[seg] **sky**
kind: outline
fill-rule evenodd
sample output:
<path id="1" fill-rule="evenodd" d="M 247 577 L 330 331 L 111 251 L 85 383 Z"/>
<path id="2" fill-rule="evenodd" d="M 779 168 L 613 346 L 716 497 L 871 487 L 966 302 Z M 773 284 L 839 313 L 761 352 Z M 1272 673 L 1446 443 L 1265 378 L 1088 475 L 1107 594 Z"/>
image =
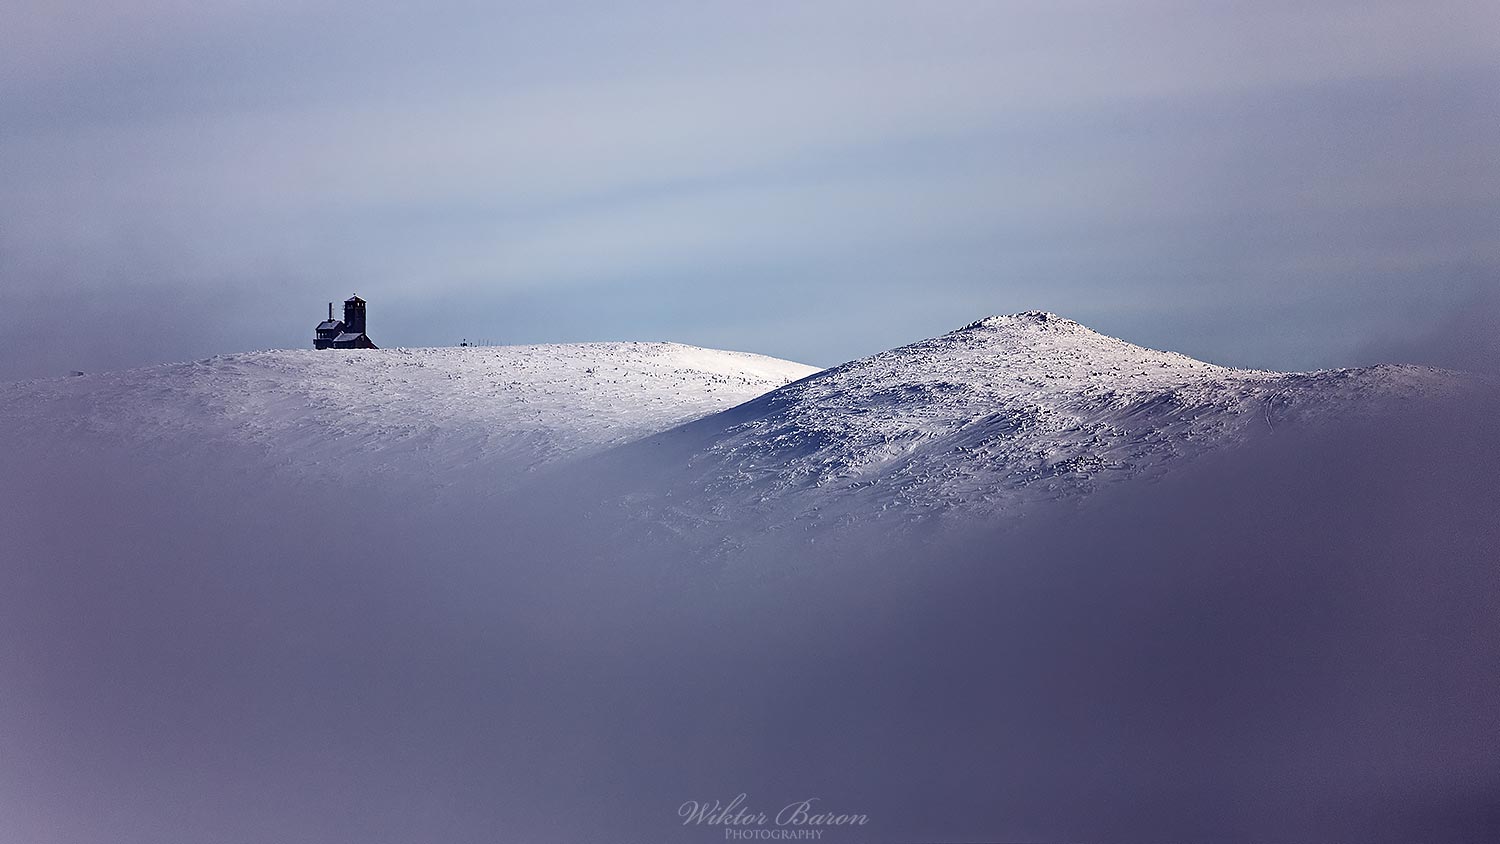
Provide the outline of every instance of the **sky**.
<path id="1" fill-rule="evenodd" d="M 54 376 L 266 348 L 306 348 L 328 302 L 356 293 L 370 301 L 370 336 L 383 346 L 667 339 L 829 365 L 953 329 L 988 314 L 1047 309 L 1136 342 L 1234 365 L 1303 369 L 1405 359 L 1448 366 L 1494 358 L 1500 259 L 1500 10 L 1491 2 L 889 2 L 710 3 L 240 2 L 28 0 L 9 6 L 0 36 L 0 379 Z"/>

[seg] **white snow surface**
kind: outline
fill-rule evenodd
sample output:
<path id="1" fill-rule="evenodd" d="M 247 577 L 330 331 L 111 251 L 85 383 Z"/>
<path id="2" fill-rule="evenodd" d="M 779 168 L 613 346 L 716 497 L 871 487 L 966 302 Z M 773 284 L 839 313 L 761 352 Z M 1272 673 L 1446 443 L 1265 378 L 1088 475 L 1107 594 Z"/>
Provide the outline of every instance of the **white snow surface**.
<path id="1" fill-rule="evenodd" d="M 399 472 L 405 481 L 441 486 L 459 469 L 489 470 L 498 487 L 544 465 L 636 439 L 737 404 L 818 370 L 814 367 L 760 355 L 660 342 L 606 342 L 523 346 L 320 351 L 283 350 L 224 355 L 192 362 L 65 378 L 0 384 L 0 432 L 87 451 L 103 443 L 162 456 L 229 455 L 230 465 L 246 455 L 283 471 L 324 481 L 361 480 Z"/>
<path id="2" fill-rule="evenodd" d="M 657 438 L 662 446 L 691 443 L 685 459 L 703 500 L 712 503 L 705 519 L 744 520 L 759 512 L 765 523 L 850 521 L 893 511 L 901 518 L 957 511 L 1001 512 L 1039 501 L 1078 497 L 1112 481 L 1157 477 L 1171 466 L 1205 453 L 1242 444 L 1255 435 L 1389 413 L 1404 406 L 1452 395 L 1464 383 L 1457 373 L 1410 365 L 1291 373 L 1229 368 L 1130 344 L 1051 313 L 1034 311 L 983 319 L 948 334 L 841 365 L 763 396 L 746 405 Z M 672 508 L 680 510 L 685 493 L 676 491 Z"/>
<path id="3" fill-rule="evenodd" d="M 149 457 L 203 459 L 203 466 L 275 473 L 318 483 L 393 481 L 413 490 L 471 484 L 488 491 L 514 489 L 536 470 L 618 452 L 627 458 L 625 510 L 672 528 L 752 532 L 788 525 L 842 524 L 870 518 L 924 519 L 936 513 L 1006 513 L 1039 501 L 1076 500 L 1112 482 L 1158 477 L 1173 466 L 1262 435 L 1380 414 L 1454 393 L 1464 381 L 1455 373 L 1410 365 L 1289 373 L 1223 367 L 1107 337 L 1055 314 L 1033 311 L 984 319 L 958 330 L 820 372 L 813 367 L 763 356 L 665 343 L 597 343 L 468 348 L 256 352 L 112 373 L 0 384 L 0 446 L 89 449 L 108 443 Z"/>

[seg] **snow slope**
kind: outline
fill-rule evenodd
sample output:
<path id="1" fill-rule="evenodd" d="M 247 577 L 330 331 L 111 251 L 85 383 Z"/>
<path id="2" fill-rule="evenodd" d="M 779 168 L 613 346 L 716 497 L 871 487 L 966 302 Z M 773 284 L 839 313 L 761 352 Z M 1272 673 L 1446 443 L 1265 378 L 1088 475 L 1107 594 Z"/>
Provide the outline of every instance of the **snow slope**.
<path id="1" fill-rule="evenodd" d="M 540 466 L 628 441 L 737 404 L 818 370 L 810 366 L 753 354 L 705 349 L 672 343 L 619 342 L 495 347 L 339 351 L 285 350 L 226 355 L 199 361 L 78 377 L 0 384 L 0 435 L 14 444 L 44 442 L 85 452 L 106 443 L 157 457 L 217 458 L 236 465 L 268 463 L 291 475 L 326 481 L 379 478 L 398 472 L 406 483 L 445 485 L 461 470 L 485 471 L 499 488 Z"/>
<path id="2" fill-rule="evenodd" d="M 1269 434 L 1373 415 L 1454 392 L 1462 382 L 1456 374 L 1410 365 L 1289 373 L 1227 368 L 1113 339 L 1051 313 L 1027 312 L 983 319 L 956 331 L 825 370 L 751 354 L 710 350 L 669 343 L 611 343 L 325 352 L 268 351 L 113 373 L 0 385 L 0 445 L 88 450 L 110 444 L 153 459 L 187 459 L 223 469 L 272 472 L 317 483 L 391 481 L 394 488 L 502 491 L 515 488 L 541 467 L 565 467 L 561 484 L 615 496 L 632 515 L 682 531 L 750 533 L 793 525 L 839 524 L 885 516 L 905 520 L 946 513 L 995 514 L 1050 500 L 1076 500 L 1110 483 L 1158 477 L 1174 465 Z"/>
<path id="3" fill-rule="evenodd" d="M 1079 497 L 1109 483 L 1160 476 L 1169 466 L 1270 433 L 1374 415 L 1455 392 L 1462 382 L 1456 373 L 1399 365 L 1292 373 L 1227 368 L 1110 338 L 1052 313 L 1028 312 L 984 319 L 950 333 L 836 367 L 735 408 L 654 438 L 634 451 L 650 448 L 680 476 L 669 507 L 682 519 L 685 500 L 700 500 L 707 509 L 694 515 L 707 523 L 758 520 L 769 525 L 846 521 L 893 512 L 900 518 L 955 511 L 997 513 L 1040 501 Z"/>
<path id="4" fill-rule="evenodd" d="M 1345 418 L 1383 415 L 1451 390 L 1454 375 L 1404 366 L 1293 375 L 1228 369 L 1130 345 L 1045 313 L 999 317 L 784 385 L 809 367 L 664 343 L 360 352 L 269 352 L 0 388 L 0 841 L 100 842 L 711 841 L 713 830 L 681 825 L 676 806 L 745 793 L 751 811 L 818 796 L 827 810 L 869 813 L 861 831 L 832 829 L 825 841 L 1496 841 L 1500 617 L 1494 404 L 1460 406 L 1461 424 L 1385 425 L 1369 440 Z M 936 513 L 974 520 L 933 543 L 921 532 Z M 362 482 L 329 496 L 316 482 L 328 477 Z M 802 532 L 861 518 L 858 529 Z M 604 509 L 649 518 L 619 524 Z"/>

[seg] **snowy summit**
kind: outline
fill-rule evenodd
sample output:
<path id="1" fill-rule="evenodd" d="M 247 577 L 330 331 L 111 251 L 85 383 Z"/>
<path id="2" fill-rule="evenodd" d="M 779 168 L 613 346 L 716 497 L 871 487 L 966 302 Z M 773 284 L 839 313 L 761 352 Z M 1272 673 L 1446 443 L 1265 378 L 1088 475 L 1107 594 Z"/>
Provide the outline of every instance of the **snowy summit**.
<path id="1" fill-rule="evenodd" d="M 1031 311 L 982 319 L 946 334 L 835 367 L 657 439 L 662 446 L 692 449 L 677 458 L 690 464 L 698 484 L 722 512 L 763 512 L 770 521 L 853 519 L 895 511 L 900 517 L 950 511 L 1000 512 L 1027 502 L 1074 497 L 1111 482 L 1158 475 L 1175 462 L 1245 442 L 1254 433 L 1386 412 L 1396 405 L 1450 393 L 1460 382 L 1454 373 L 1420 367 L 1392 366 L 1293 373 L 1230 368 L 1131 344 L 1048 312 Z"/>
<path id="2" fill-rule="evenodd" d="M 1398 366 L 1291 373 L 1228 368 L 1110 338 L 1053 313 L 1030 311 L 982 319 L 949 333 L 824 370 L 774 358 L 666 343 L 589 343 L 506 347 L 258 352 L 114 373 L 0 385 L 0 431 L 19 445 L 60 437 L 57 447 L 86 452 L 102 443 L 166 459 L 207 457 L 247 471 L 267 471 L 320 484 L 348 479 L 395 479 L 416 489 L 471 483 L 489 491 L 516 487 L 537 469 L 592 458 L 646 461 L 629 469 L 629 501 L 646 518 L 663 519 L 652 502 L 702 523 L 786 524 L 962 512 L 995 513 L 1038 501 L 1076 498 L 1109 483 L 1158 476 L 1172 465 L 1246 442 L 1254 434 L 1379 413 L 1454 390 L 1459 376 L 1432 369 Z"/>

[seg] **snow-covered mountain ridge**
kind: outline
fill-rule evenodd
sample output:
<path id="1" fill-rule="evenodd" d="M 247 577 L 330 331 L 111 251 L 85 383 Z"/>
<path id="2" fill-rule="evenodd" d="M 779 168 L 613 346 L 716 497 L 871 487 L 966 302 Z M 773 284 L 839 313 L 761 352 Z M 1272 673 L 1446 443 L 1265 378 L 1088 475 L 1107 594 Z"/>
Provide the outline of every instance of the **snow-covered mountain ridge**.
<path id="1" fill-rule="evenodd" d="M 1291 373 L 1229 368 L 1130 344 L 1051 313 L 1032 311 L 982 319 L 953 332 L 837 366 L 735 408 L 654 438 L 652 442 L 682 464 L 718 516 L 738 518 L 760 510 L 770 522 L 848 520 L 895 509 L 901 516 L 962 510 L 1003 511 L 1031 501 L 1076 497 L 1109 482 L 1159 475 L 1174 463 L 1246 442 L 1255 434 L 1375 415 L 1452 394 L 1463 382 L 1456 373 L 1409 365 Z M 694 495 L 679 490 L 675 506 Z"/>
<path id="2" fill-rule="evenodd" d="M 502 491 L 516 488 L 540 467 L 572 467 L 587 458 L 626 460 L 627 471 L 604 477 L 626 484 L 626 509 L 656 523 L 742 530 L 964 512 L 1001 513 L 1043 500 L 1076 499 L 1114 482 L 1155 477 L 1201 455 L 1243 445 L 1257 436 L 1383 414 L 1455 393 L 1465 381 L 1455 373 L 1407 365 L 1292 373 L 1229 368 L 1127 343 L 1051 313 L 1031 311 L 979 320 L 957 330 L 825 370 L 757 355 L 664 343 L 596 343 L 474 348 L 256 352 L 84 377 L 0 384 L 0 446 L 72 450 L 83 455 L 105 444 L 151 458 L 201 460 L 204 467 L 280 474 L 317 483 L 395 480 L 397 488 Z M 581 489 L 597 486 L 588 474 L 563 479 Z"/>
<path id="3" fill-rule="evenodd" d="M 228 459 L 268 462 L 290 473 L 324 479 L 370 478 L 400 472 L 419 485 L 444 483 L 445 475 L 459 469 L 488 470 L 499 488 L 523 473 L 565 458 L 604 449 L 732 406 L 817 371 L 814 367 L 754 354 L 706 349 L 672 343 L 607 342 L 524 346 L 327 351 L 283 350 L 224 355 L 204 360 L 76 377 L 0 384 L 0 433 L 33 437 L 84 450 L 106 443 L 161 456 L 234 452 Z"/>

